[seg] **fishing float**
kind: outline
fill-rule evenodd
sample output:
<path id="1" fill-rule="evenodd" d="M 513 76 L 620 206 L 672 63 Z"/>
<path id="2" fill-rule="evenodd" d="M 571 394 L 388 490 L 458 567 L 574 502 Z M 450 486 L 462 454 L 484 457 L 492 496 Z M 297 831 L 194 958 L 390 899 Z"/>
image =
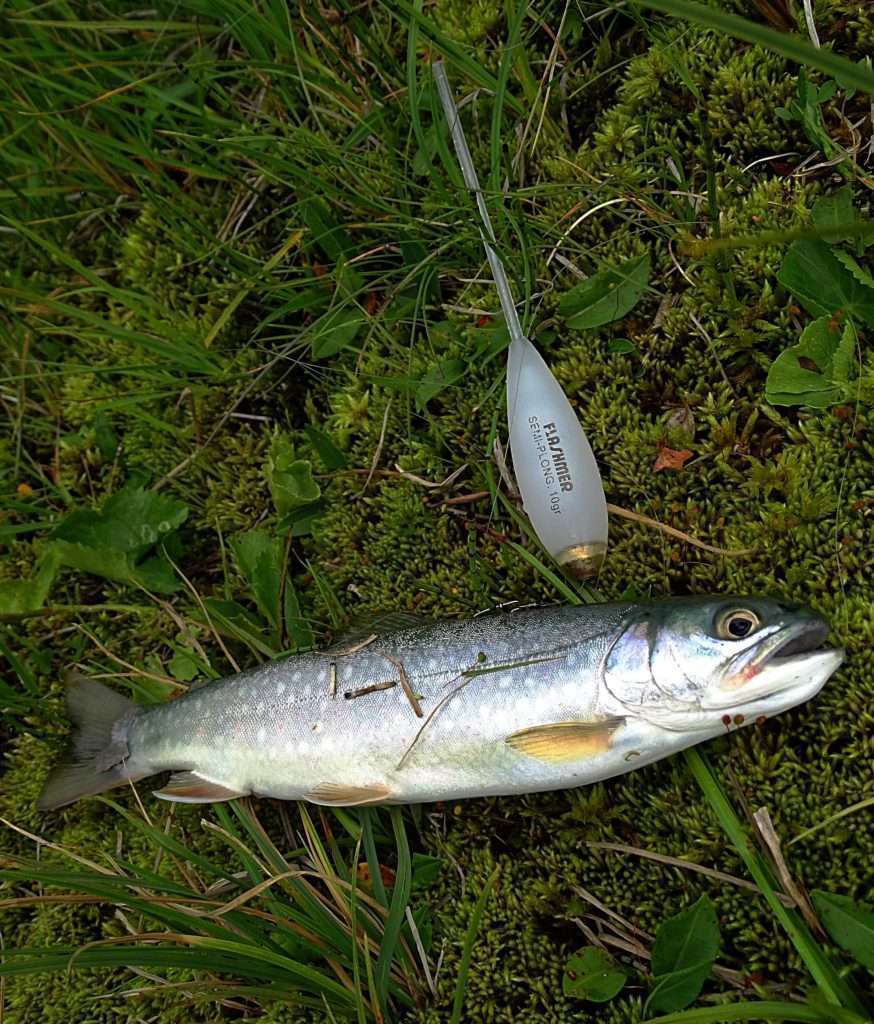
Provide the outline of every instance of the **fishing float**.
<path id="1" fill-rule="evenodd" d="M 474 194 L 480 218 L 480 233 L 510 336 L 506 389 L 510 448 L 515 474 L 524 508 L 541 543 L 560 566 L 571 575 L 582 579 L 598 573 L 606 554 L 608 537 L 607 505 L 598 466 L 589 443 L 568 398 L 539 353 L 522 329 L 504 267 L 498 254 L 496 238 L 443 62 L 437 60 L 431 67 L 466 187 Z"/>

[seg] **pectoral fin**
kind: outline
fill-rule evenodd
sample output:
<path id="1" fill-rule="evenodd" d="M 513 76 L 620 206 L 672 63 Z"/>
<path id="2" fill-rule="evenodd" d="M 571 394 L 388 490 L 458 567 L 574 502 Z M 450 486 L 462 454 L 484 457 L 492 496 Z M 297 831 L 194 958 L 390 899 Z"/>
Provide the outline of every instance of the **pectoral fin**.
<path id="1" fill-rule="evenodd" d="M 626 720 L 622 717 L 612 717 L 594 721 L 569 721 L 546 724 L 517 731 L 506 738 L 506 743 L 519 752 L 547 764 L 559 764 L 589 758 L 609 750 L 615 732 Z"/>
<path id="2" fill-rule="evenodd" d="M 170 801 L 188 803 L 215 802 L 225 801 L 241 797 L 247 794 L 234 790 L 223 785 L 206 779 L 194 772 L 180 772 L 172 775 L 167 784 L 160 790 L 154 792 L 155 796 Z"/>
<path id="3" fill-rule="evenodd" d="M 386 801 L 392 795 L 392 791 L 389 787 L 382 784 L 375 784 L 367 786 L 353 786 L 326 782 L 320 784 L 305 795 L 305 799 L 317 804 L 332 806 L 359 806 Z"/>

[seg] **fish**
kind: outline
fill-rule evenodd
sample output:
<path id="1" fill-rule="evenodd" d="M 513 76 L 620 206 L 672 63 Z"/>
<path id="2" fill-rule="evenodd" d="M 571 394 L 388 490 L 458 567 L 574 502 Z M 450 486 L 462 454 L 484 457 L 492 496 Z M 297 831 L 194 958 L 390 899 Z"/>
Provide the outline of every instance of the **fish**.
<path id="1" fill-rule="evenodd" d="M 581 786 L 617 776 L 714 737 L 766 719 L 812 698 L 842 663 L 844 650 L 825 647 L 829 624 L 807 608 L 769 599 L 707 596 L 668 598 L 650 603 L 619 602 L 595 605 L 531 607 L 482 615 L 466 620 L 425 623 L 270 662 L 229 677 L 191 687 L 183 696 L 153 707 L 143 707 L 101 683 L 79 675 L 68 685 L 67 704 L 76 729 L 70 757 L 49 776 L 37 806 L 45 811 L 165 772 L 173 773 L 155 795 L 165 800 L 194 803 L 230 800 L 248 795 L 337 806 L 414 803 L 521 794 Z"/>

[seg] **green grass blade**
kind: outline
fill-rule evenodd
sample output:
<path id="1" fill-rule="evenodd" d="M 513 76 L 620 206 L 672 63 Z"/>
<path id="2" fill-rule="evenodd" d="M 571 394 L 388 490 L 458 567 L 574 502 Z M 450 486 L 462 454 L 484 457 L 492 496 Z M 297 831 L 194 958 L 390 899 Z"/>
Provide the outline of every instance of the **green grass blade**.
<path id="1" fill-rule="evenodd" d="M 188 939 L 196 947 L 238 955 L 244 959 L 254 959 L 262 965 L 274 965 L 280 968 L 294 980 L 313 990 L 320 990 L 337 1002 L 355 1006 L 355 996 L 346 988 L 315 969 L 285 956 L 270 951 L 261 947 L 255 947 L 234 941 L 195 936 Z"/>
<path id="2" fill-rule="evenodd" d="M 507 96 L 507 89 L 510 72 L 513 64 L 516 49 L 520 44 L 521 25 L 528 6 L 526 0 L 522 0 L 518 5 L 511 23 L 508 36 L 501 59 L 495 92 L 490 139 L 490 171 L 489 180 L 491 193 L 499 196 L 501 189 L 501 136 L 504 107 Z"/>
<path id="3" fill-rule="evenodd" d="M 474 947 L 488 898 L 500 872 L 500 868 L 496 867 L 486 881 L 479 895 L 472 911 L 466 935 L 457 978 L 450 1024 L 460 1024 L 467 978 L 469 972 Z"/>
<path id="4" fill-rule="evenodd" d="M 687 764 L 716 815 L 723 829 L 735 847 L 766 899 L 774 915 L 786 931 L 815 982 L 829 1003 L 864 1015 L 865 1010 L 845 981 L 838 973 L 797 913 L 783 905 L 777 896 L 768 865 L 752 844 L 728 799 L 713 775 L 705 758 L 696 748 L 684 751 Z"/>
<path id="5" fill-rule="evenodd" d="M 773 1001 L 761 1001 L 697 1008 L 649 1019 L 648 1024 L 727 1024 L 734 1021 L 759 1021 L 802 1022 L 802 1024 L 834 1024 L 838 1019 L 842 1022 L 864 1024 L 864 1019 L 854 1014 L 848 1015 L 844 1013 L 837 1015 L 828 1014 L 817 1008 L 801 1003 L 796 1003 Z"/>
<path id="6" fill-rule="evenodd" d="M 874 95 L 874 72 L 834 53 L 826 48 L 818 48 L 798 35 L 779 31 L 727 12 L 715 7 L 708 7 L 690 0 L 634 0 L 638 6 L 650 8 L 670 15 L 764 47 L 800 64 L 815 68 L 834 77 L 839 77 L 846 86 Z"/>
<path id="7" fill-rule="evenodd" d="M 414 3 L 409 0 L 384 0 L 384 5 L 400 20 L 408 25 L 410 21 L 415 21 L 422 35 L 452 63 L 474 81 L 492 93 L 497 91 L 498 83 L 495 77 L 470 57 L 462 48 L 443 32 L 439 28 L 431 19 L 419 11 Z M 523 105 L 514 97 L 507 95 L 507 105 L 518 115 L 524 114 Z"/>
<path id="8" fill-rule="evenodd" d="M 401 809 L 393 806 L 390 810 L 397 852 L 397 862 L 396 875 L 392 898 L 375 972 L 376 994 L 381 1006 L 385 1007 L 388 993 L 389 977 L 393 961 L 400 942 L 405 913 L 409 900 L 412 876 L 411 857 Z"/>
<path id="9" fill-rule="evenodd" d="M 382 878 L 378 856 L 374 839 L 372 816 L 375 812 L 372 808 L 363 807 L 359 810 L 361 825 L 361 837 L 376 899 L 385 906 L 389 906 L 386 891 Z"/>
<path id="10" fill-rule="evenodd" d="M 549 581 L 562 596 L 572 604 L 577 605 L 583 603 L 580 597 L 570 586 L 533 554 L 519 544 L 511 541 L 510 546 L 525 561 L 538 571 L 545 579 Z"/>

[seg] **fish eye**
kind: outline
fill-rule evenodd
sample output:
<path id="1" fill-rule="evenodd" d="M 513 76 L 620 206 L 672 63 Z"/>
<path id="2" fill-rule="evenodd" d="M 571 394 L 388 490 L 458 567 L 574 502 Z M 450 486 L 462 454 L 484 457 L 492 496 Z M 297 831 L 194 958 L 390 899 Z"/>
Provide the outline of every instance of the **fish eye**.
<path id="1" fill-rule="evenodd" d="M 728 640 L 737 640 L 746 638 L 760 626 L 760 619 L 754 612 L 748 609 L 733 609 L 720 615 L 716 623 L 716 633 L 720 638 Z"/>

